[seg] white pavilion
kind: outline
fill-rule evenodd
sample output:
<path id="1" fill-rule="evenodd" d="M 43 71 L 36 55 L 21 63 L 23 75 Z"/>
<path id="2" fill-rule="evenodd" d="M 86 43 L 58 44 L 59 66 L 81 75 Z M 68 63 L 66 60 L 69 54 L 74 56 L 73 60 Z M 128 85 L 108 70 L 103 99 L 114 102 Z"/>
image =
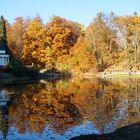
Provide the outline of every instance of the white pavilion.
<path id="1" fill-rule="evenodd" d="M 10 55 L 6 54 L 5 48 L 1 47 L 0 48 L 0 67 L 6 66 L 9 62 L 9 56 Z"/>

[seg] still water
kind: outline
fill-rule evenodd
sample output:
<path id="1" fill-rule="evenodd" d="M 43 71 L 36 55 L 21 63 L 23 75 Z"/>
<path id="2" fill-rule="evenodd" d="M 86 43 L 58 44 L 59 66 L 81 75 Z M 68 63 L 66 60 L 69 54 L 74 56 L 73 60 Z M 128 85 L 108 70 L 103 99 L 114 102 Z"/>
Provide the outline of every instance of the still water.
<path id="1" fill-rule="evenodd" d="M 92 134 L 90 133 L 98 134 L 109 133 L 115 131 L 116 129 L 133 123 L 140 122 L 140 79 L 120 78 L 122 79 L 106 79 L 106 80 L 94 78 L 92 79 L 79 79 L 61 80 L 49 82 L 44 80 L 31 84 L 17 85 L 10 86 L 0 87 L 0 139 L 13 140 L 30 140 L 34 139 L 39 140 L 67 140 L 73 137 L 78 136 L 82 134 Z"/>

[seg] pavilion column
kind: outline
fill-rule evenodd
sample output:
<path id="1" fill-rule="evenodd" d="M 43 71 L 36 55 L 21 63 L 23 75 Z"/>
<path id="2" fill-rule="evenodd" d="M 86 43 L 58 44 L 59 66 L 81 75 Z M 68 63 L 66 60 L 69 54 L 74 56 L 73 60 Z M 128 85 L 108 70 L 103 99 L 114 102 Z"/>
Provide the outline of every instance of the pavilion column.
<path id="1" fill-rule="evenodd" d="M 4 60 L 4 56 L 3 59 L 3 66 L 5 64 Z"/>
<path id="2" fill-rule="evenodd" d="M 8 62 L 9 64 L 9 57 L 7 57 Z"/>
<path id="3" fill-rule="evenodd" d="M 5 63 L 4 61 L 5 64 L 3 65 L 6 65 L 6 57 L 4 58 L 5 60 L 4 59 Z"/>
<path id="4" fill-rule="evenodd" d="M 5 65 L 7 65 L 7 57 L 5 57 L 5 62 L 6 60 Z"/>
<path id="5" fill-rule="evenodd" d="M 8 63 L 8 57 L 6 57 L 6 66 Z"/>

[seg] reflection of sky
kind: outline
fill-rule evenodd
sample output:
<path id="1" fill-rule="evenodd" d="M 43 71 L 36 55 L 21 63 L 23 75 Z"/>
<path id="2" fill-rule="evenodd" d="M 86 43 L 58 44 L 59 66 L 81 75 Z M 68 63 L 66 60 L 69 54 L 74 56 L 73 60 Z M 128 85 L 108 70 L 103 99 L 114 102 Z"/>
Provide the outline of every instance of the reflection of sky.
<path id="1" fill-rule="evenodd" d="M 18 131 L 15 127 L 11 127 L 8 132 L 7 140 L 30 140 L 34 139 L 39 140 L 67 140 L 73 137 L 78 136 L 84 134 L 89 134 L 93 133 L 96 134 L 100 134 L 100 133 L 94 126 L 92 122 L 88 121 L 84 124 L 82 124 L 69 129 L 62 134 L 62 135 L 55 133 L 55 131 L 47 125 L 42 133 L 37 133 L 33 132 L 31 133 L 27 132 L 23 134 L 18 133 Z M 0 138 L 2 138 L 2 134 L 0 132 Z"/>
<path id="2" fill-rule="evenodd" d="M 0 140 L 3 140 L 3 135 L 1 131 L 0 132 Z"/>
<path id="3" fill-rule="evenodd" d="M 104 129 L 104 133 L 110 133 L 112 130 L 112 132 L 116 130 L 117 123 L 118 125 L 120 121 L 124 119 L 125 121 L 127 113 L 126 110 L 127 112 L 127 108 L 128 100 L 127 99 L 121 102 L 120 103 L 119 105 L 118 103 L 119 108 L 118 106 L 119 109 L 116 115 L 117 116 L 114 116 L 112 120 L 107 124 L 106 124 Z"/>

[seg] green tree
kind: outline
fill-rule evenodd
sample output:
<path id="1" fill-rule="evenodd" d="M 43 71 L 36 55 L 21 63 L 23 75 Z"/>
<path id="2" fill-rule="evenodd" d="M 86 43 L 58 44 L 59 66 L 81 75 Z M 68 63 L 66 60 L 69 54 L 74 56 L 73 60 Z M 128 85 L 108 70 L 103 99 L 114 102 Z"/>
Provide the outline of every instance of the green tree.
<path id="1" fill-rule="evenodd" d="M 6 35 L 6 31 L 5 20 L 3 16 L 1 16 L 0 21 L 0 46 L 1 48 L 5 48 L 6 50 L 7 46 L 7 42 Z"/>

